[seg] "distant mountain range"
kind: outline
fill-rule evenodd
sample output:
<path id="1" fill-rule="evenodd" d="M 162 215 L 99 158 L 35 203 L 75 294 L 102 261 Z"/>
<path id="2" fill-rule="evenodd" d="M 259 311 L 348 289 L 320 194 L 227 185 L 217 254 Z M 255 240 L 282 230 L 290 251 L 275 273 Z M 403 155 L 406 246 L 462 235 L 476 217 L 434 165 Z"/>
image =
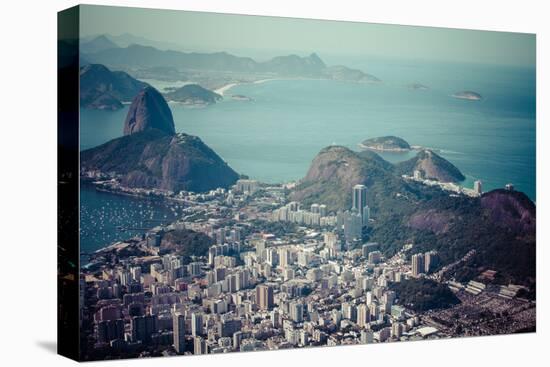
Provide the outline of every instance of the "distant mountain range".
<path id="1" fill-rule="evenodd" d="M 116 110 L 123 107 L 122 102 L 129 102 L 144 88 L 149 85 L 136 79 L 124 72 L 120 71 L 112 71 L 103 65 L 97 64 L 88 64 L 80 68 L 80 106 L 87 108 L 110 110 Z"/>
<path id="2" fill-rule="evenodd" d="M 328 67 L 315 52 L 305 58 L 295 55 L 279 56 L 265 62 L 258 62 L 249 57 L 242 57 L 233 55 L 226 52 L 207 53 L 187 52 L 168 50 L 161 50 L 155 47 L 136 44 L 131 44 L 126 47 L 117 47 L 105 48 L 105 39 L 99 37 L 86 43 L 82 47 L 83 56 L 88 62 L 102 64 L 115 68 L 128 67 L 133 68 L 172 67 L 180 69 L 255 73 L 268 73 L 280 76 L 295 77 L 322 78 L 341 80 L 367 82 L 375 82 L 380 80 L 376 77 L 355 69 L 351 69 L 344 66 L 336 66 Z"/>
<path id="3" fill-rule="evenodd" d="M 118 48 L 119 46 L 104 35 L 101 35 L 87 42 L 80 42 L 80 48 L 81 52 L 88 53 L 94 53 L 105 50 L 114 48 Z"/>

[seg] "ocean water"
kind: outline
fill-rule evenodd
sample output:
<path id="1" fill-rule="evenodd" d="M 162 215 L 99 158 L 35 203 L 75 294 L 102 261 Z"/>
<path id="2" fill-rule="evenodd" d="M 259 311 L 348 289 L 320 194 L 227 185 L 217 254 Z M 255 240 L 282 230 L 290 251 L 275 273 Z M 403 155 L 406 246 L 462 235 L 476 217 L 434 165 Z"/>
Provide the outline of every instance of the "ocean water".
<path id="1" fill-rule="evenodd" d="M 193 108 L 171 103 L 177 131 L 198 135 L 238 172 L 265 182 L 285 182 L 299 179 L 305 175 L 312 160 L 322 148 L 332 144 L 343 145 L 356 150 L 360 142 L 368 138 L 387 135 L 395 135 L 403 138 L 411 144 L 438 149 L 441 155 L 457 166 L 468 177 L 462 185 L 471 187 L 474 180 L 481 179 L 485 190 L 502 187 L 507 183 L 513 183 L 517 189 L 526 193 L 532 200 L 536 200 L 536 140 L 535 69 L 471 64 L 438 63 L 396 60 L 377 60 L 365 62 L 365 58 L 357 57 L 344 60 L 329 60 L 331 64 L 340 63 L 359 68 L 382 79 L 383 83 L 369 84 L 320 80 L 273 80 L 262 83 L 238 85 L 227 91 L 225 101 L 202 108 Z M 122 135 L 122 127 L 128 106 L 117 112 L 81 110 L 81 149 L 87 149 Z M 484 97 L 482 101 L 471 101 L 452 98 L 451 94 L 465 90 L 476 91 Z M 393 162 L 410 158 L 415 153 L 382 153 L 383 157 Z M 234 101 L 229 98 L 231 94 L 241 94 L 253 98 L 253 101 Z M 405 86 L 411 83 L 420 83 L 428 86 L 429 90 L 411 90 Z"/>
<path id="2" fill-rule="evenodd" d="M 130 238 L 145 232 L 146 230 L 159 225 L 171 223 L 181 216 L 182 207 L 174 203 L 135 198 L 96 191 L 92 186 L 82 184 L 80 196 L 81 207 L 80 228 L 81 252 L 91 252 L 114 242 Z"/>

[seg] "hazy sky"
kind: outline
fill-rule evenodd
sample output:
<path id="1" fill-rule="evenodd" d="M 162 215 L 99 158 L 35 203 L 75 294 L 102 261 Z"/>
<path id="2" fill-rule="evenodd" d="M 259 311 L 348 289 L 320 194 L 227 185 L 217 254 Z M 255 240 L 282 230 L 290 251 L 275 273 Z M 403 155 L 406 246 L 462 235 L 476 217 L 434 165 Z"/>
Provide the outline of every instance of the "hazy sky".
<path id="1" fill-rule="evenodd" d="M 153 40 L 176 44 L 187 50 L 206 51 L 239 51 L 239 56 L 274 55 L 282 52 L 298 52 L 305 56 L 312 52 L 335 55 L 367 55 L 391 58 L 420 59 L 529 66 L 534 66 L 536 58 L 536 35 L 514 33 L 373 24 L 352 22 L 324 21 L 271 17 L 248 16 L 193 12 L 116 7 L 83 6 L 81 12 L 81 36 L 103 34 L 117 35 L 127 33 Z"/>

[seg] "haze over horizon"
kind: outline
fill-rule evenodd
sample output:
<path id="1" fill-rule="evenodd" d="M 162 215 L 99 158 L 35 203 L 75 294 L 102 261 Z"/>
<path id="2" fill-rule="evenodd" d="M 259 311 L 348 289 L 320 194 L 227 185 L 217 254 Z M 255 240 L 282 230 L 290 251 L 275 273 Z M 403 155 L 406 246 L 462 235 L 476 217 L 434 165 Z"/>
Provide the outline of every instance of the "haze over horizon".
<path id="1" fill-rule="evenodd" d="M 129 34 L 164 44 L 166 49 L 175 48 L 169 45 L 180 46 L 180 50 L 204 52 L 225 51 L 255 58 L 267 58 L 279 55 L 283 52 L 298 52 L 303 56 L 314 51 L 322 55 L 360 55 L 383 58 L 415 59 L 528 67 L 534 67 L 536 63 L 536 36 L 531 34 L 425 27 L 396 25 L 259 16 L 239 15 L 172 10 L 84 5 L 86 11 L 81 13 L 81 37 L 87 37 L 103 34 L 114 35 Z"/>

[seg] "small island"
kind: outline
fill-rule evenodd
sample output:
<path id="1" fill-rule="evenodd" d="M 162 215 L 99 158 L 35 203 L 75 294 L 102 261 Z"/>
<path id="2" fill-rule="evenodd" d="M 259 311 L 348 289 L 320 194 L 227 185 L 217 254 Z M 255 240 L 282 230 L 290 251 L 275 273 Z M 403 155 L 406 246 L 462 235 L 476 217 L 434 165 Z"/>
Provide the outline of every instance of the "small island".
<path id="1" fill-rule="evenodd" d="M 213 104 L 222 99 L 222 96 L 203 87 L 197 84 L 187 84 L 187 85 L 165 94 L 165 98 L 169 101 L 177 102 L 190 105 L 204 105 Z"/>
<path id="2" fill-rule="evenodd" d="M 254 100 L 250 97 L 243 95 L 239 94 L 235 94 L 230 97 L 234 100 L 241 101 L 252 101 Z"/>
<path id="3" fill-rule="evenodd" d="M 451 96 L 458 99 L 463 99 L 467 100 L 478 101 L 482 99 L 482 97 L 479 93 L 471 91 L 460 91 L 462 92 L 457 92 Z"/>
<path id="4" fill-rule="evenodd" d="M 382 137 L 379 137 L 368 139 L 359 144 L 361 148 L 373 150 L 378 151 L 390 151 L 399 152 L 410 151 L 411 147 L 408 142 L 401 138 L 394 136 L 386 136 Z"/>
<path id="5" fill-rule="evenodd" d="M 429 88 L 428 86 L 418 83 L 412 83 L 407 85 L 407 88 L 413 90 L 428 90 Z"/>

